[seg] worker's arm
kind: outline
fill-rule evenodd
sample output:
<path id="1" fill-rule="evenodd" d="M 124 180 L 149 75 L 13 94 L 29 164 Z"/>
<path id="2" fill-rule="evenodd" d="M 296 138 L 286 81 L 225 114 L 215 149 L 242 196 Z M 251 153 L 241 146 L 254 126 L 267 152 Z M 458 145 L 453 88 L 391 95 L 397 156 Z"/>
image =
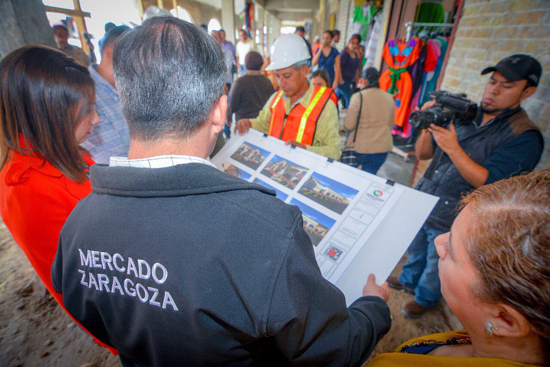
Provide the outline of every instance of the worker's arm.
<path id="1" fill-rule="evenodd" d="M 454 124 L 450 125 L 449 129 L 439 126 L 432 125 L 427 130 L 432 134 L 439 148 L 443 150 L 449 157 L 463 178 L 474 187 L 479 187 L 486 183 L 489 172 L 488 169 L 473 160 L 463 149 L 458 142 Z"/>
<path id="2" fill-rule="evenodd" d="M 314 66 L 318 64 L 321 55 L 322 49 L 322 47 L 319 47 L 317 51 L 312 60 L 312 66 Z"/>
<path id="3" fill-rule="evenodd" d="M 418 138 L 415 145 L 415 153 L 416 157 L 420 160 L 427 160 L 433 158 L 433 154 L 434 150 L 432 134 L 426 129 L 422 129 L 421 134 Z"/>
<path id="4" fill-rule="evenodd" d="M 271 111 L 270 107 L 273 99 L 277 93 L 274 93 L 268 100 L 262 109 L 257 117 L 253 119 L 242 119 L 238 121 L 235 128 L 235 132 L 237 132 L 242 135 L 248 132 L 249 128 L 253 128 L 260 131 L 264 133 L 268 133 L 269 129 L 269 125 L 271 120 Z"/>
<path id="5" fill-rule="evenodd" d="M 415 153 L 416 157 L 420 160 L 427 160 L 433 158 L 434 149 L 433 142 L 433 137 L 431 133 L 426 129 L 421 129 L 421 135 L 419 136 L 415 145 Z M 422 106 L 421 110 L 423 111 L 432 107 L 436 104 L 435 99 L 427 102 Z"/>
<path id="6" fill-rule="evenodd" d="M 340 59 L 340 55 L 338 55 L 335 59 L 334 65 L 335 73 L 332 89 L 333 88 L 335 91 L 341 83 L 342 76 L 341 72 Z"/>

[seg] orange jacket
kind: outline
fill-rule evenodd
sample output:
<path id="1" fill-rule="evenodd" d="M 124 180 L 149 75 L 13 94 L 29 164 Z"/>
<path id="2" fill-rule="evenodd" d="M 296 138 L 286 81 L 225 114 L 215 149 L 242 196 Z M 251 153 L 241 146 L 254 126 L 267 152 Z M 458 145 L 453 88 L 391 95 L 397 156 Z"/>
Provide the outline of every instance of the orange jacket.
<path id="1" fill-rule="evenodd" d="M 312 145 L 315 133 L 317 121 L 329 99 L 336 103 L 336 97 L 331 88 L 315 86 L 310 104 L 307 108 L 299 103 L 294 106 L 287 116 L 286 111 L 285 102 L 282 97 L 284 92 L 280 89 L 274 98 L 270 107 L 271 111 L 271 119 L 268 134 L 284 141 L 295 141 L 307 145 Z"/>
<path id="2" fill-rule="evenodd" d="M 81 184 L 66 177 L 56 168 L 48 162 L 34 156 L 25 156 L 11 152 L 11 158 L 0 172 L 0 215 L 19 246 L 23 250 L 42 282 L 60 305 L 65 309 L 62 300 L 62 295 L 56 292 L 53 288 L 51 277 L 52 264 L 57 251 L 59 235 L 62 227 L 78 201 L 87 196 L 92 190 L 89 179 Z M 86 163 L 91 166 L 95 162 L 88 156 L 84 156 Z M 116 349 L 109 348 L 116 355 Z M 107 346 L 93 338 L 102 346 Z"/>

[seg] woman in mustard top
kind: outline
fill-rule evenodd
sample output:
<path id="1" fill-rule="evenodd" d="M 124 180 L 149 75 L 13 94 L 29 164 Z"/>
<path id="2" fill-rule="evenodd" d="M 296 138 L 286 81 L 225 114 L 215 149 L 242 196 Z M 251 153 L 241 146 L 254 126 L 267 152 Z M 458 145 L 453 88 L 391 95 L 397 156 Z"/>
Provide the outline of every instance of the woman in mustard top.
<path id="1" fill-rule="evenodd" d="M 482 187 L 463 199 L 463 209 L 454 222 L 450 232 L 439 236 L 435 241 L 440 260 L 439 267 L 442 293 L 450 307 L 461 322 L 465 330 L 425 336 L 408 341 L 397 348 L 396 352 L 378 355 L 369 366 L 513 366 L 550 365 L 550 169 L 501 181 Z"/>

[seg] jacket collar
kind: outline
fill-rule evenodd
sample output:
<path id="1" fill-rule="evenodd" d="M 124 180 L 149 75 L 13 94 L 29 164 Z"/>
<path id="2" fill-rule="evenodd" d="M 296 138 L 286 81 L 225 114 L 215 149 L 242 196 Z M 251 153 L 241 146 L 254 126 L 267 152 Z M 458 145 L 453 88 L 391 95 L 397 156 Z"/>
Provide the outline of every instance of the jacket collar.
<path id="1" fill-rule="evenodd" d="M 165 168 L 147 169 L 128 167 L 111 167 L 97 164 L 91 167 L 91 179 L 93 191 L 100 194 L 107 194 L 132 197 L 170 197 L 217 193 L 241 190 L 254 190 L 275 196 L 275 191 L 256 184 L 250 183 L 212 167 L 197 162 Z"/>

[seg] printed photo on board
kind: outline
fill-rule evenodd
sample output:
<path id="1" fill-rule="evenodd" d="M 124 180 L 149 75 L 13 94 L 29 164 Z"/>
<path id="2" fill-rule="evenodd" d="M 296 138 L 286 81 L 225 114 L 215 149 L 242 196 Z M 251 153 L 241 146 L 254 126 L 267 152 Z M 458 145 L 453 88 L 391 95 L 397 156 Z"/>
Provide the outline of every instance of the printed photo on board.
<path id="1" fill-rule="evenodd" d="M 359 191 L 340 183 L 318 173 L 313 173 L 311 176 L 299 190 L 299 193 L 333 211 L 341 215 L 354 198 Z"/>
<path id="2" fill-rule="evenodd" d="M 269 156 L 270 152 L 249 143 L 245 142 L 239 147 L 231 157 L 237 161 L 255 170 L 261 165 L 266 157 Z"/>
<path id="3" fill-rule="evenodd" d="M 303 227 L 306 232 L 310 238 L 314 246 L 317 246 L 319 244 L 335 223 L 336 221 L 329 217 L 321 213 L 307 205 L 293 198 L 290 202 L 291 205 L 297 205 L 301 209 L 303 217 Z"/>
<path id="4" fill-rule="evenodd" d="M 275 155 L 269 162 L 261 172 L 261 173 L 282 185 L 291 189 L 294 189 L 309 170 L 279 156 Z"/>

